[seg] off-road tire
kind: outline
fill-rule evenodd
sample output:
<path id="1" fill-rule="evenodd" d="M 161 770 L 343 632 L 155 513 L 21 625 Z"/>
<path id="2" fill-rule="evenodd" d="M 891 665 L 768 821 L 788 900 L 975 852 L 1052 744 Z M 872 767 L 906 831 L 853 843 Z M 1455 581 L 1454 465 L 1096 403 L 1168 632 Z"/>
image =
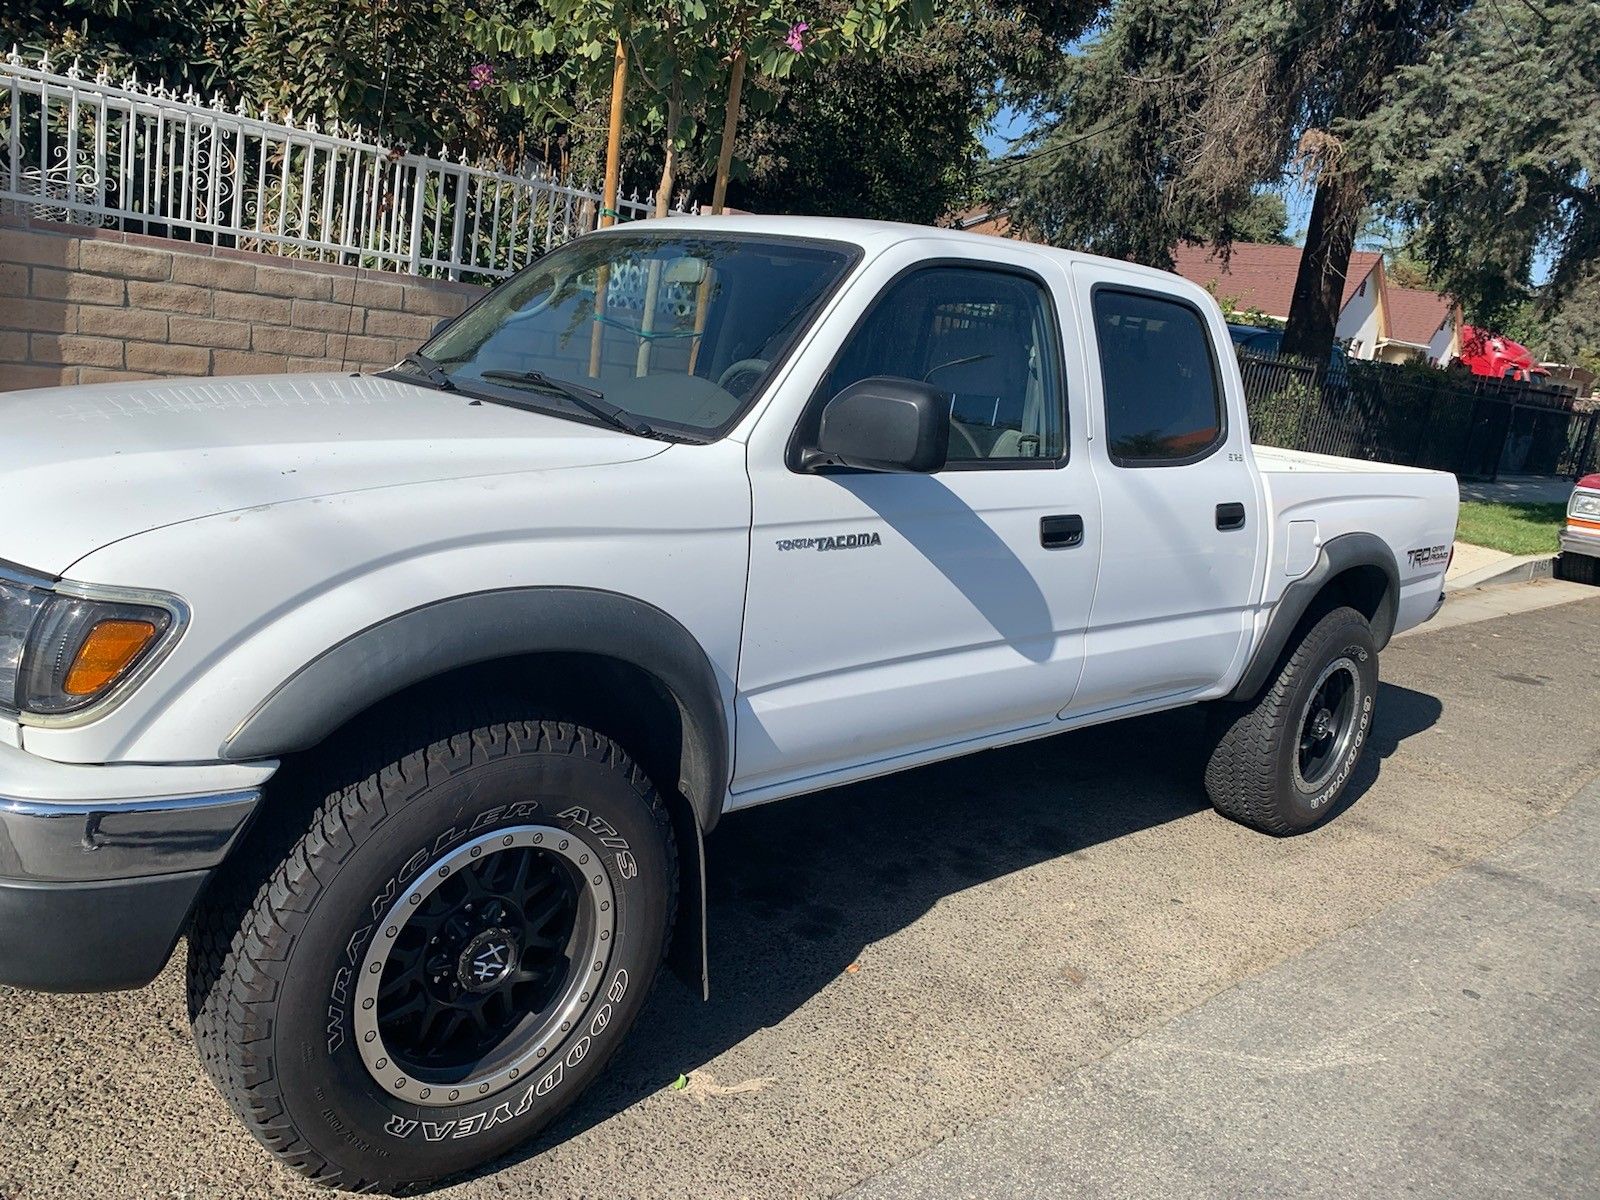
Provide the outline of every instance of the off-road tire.
<path id="1" fill-rule="evenodd" d="M 1355 769 L 1370 731 L 1378 684 L 1378 649 L 1367 621 L 1354 609 L 1340 606 L 1317 618 L 1282 657 L 1272 678 L 1251 702 L 1217 704 L 1211 714 L 1212 751 L 1205 772 L 1205 787 L 1214 806 L 1221 814 L 1260 831 L 1280 836 L 1304 832 L 1326 821 L 1338 809 L 1338 802 Z M 1297 756 L 1308 705 L 1324 671 L 1342 662 L 1352 663 L 1355 680 L 1351 735 L 1321 785 L 1307 789 L 1297 778 Z"/>
<path id="2" fill-rule="evenodd" d="M 317 803 L 276 795 L 241 859 L 224 867 L 230 884 L 204 900 L 191 930 L 188 965 L 190 1018 L 198 1050 L 214 1084 L 257 1139 L 284 1163 L 321 1184 L 343 1189 L 405 1192 L 487 1162 L 538 1132 L 573 1101 L 604 1067 L 635 1020 L 665 955 L 678 891 L 678 863 L 667 812 L 653 783 L 615 742 L 586 728 L 552 720 L 475 723 L 432 720 L 429 736 L 396 737 L 391 728 L 339 752 L 350 779 Z M 356 1046 L 352 971 L 359 971 L 363 946 L 376 949 L 384 902 L 421 886 L 423 868 L 499 829 L 557 827 L 578 853 L 587 842 L 580 882 L 598 865 L 615 908 L 614 939 L 598 985 L 550 1053 L 510 1086 L 445 1107 L 407 1103 L 378 1085 Z"/>

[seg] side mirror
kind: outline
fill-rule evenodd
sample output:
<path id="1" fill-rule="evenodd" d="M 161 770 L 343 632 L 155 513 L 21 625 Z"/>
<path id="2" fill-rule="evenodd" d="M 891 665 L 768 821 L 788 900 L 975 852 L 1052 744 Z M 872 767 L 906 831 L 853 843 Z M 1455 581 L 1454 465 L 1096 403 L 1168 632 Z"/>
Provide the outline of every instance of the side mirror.
<path id="1" fill-rule="evenodd" d="M 454 318 L 446 317 L 439 320 L 435 325 L 428 339 L 430 341 L 437 337 L 454 322 Z"/>
<path id="2" fill-rule="evenodd" d="M 931 473 L 945 466 L 950 434 L 950 394 L 922 381 L 877 375 L 849 385 L 826 404 L 822 413 L 816 446 L 802 456 L 802 467 L 841 466 L 880 472 Z"/>

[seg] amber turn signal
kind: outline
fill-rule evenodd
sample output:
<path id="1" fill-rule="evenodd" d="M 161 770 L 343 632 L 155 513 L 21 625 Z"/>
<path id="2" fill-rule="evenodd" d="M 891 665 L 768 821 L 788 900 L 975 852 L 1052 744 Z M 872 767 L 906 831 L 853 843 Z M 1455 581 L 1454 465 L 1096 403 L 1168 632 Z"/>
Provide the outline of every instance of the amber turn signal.
<path id="1" fill-rule="evenodd" d="M 78 650 L 68 671 L 63 688 L 67 695 L 84 696 L 98 692 L 116 680 L 150 643 L 158 632 L 156 626 L 148 621 L 120 619 L 107 619 L 96 624 Z"/>

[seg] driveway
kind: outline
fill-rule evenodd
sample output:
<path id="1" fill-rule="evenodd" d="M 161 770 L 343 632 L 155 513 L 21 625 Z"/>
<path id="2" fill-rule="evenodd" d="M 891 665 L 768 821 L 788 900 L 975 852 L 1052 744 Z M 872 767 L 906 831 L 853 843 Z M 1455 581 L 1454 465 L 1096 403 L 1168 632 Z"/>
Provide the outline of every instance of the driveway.
<path id="1" fill-rule="evenodd" d="M 1600 767 L 1600 598 L 1409 636 L 1386 650 L 1374 738 L 1347 812 L 1326 828 L 1293 840 L 1270 840 L 1214 815 L 1202 792 L 1200 719 L 1188 711 L 1095 729 L 729 817 L 711 843 L 713 995 L 707 1006 L 667 979 L 604 1082 L 535 1149 L 438 1194 L 453 1197 L 831 1196 L 917 1166 L 921 1153 L 1017 1107 L 1220 994 L 1373 919 L 1555 816 Z M 150 990 L 113 997 L 0 996 L 0 1196 L 282 1196 L 318 1194 L 272 1164 L 228 1115 L 190 1055 L 179 971 L 170 968 Z M 1407 1151 L 1416 1159 L 1455 1154 L 1451 1141 L 1417 1140 Z M 1499 1093 L 1487 1092 L 1465 1119 L 1496 1120 Z M 1106 1169 L 1135 1189 L 1134 1161 L 1112 1155 Z M 1110 1138 L 1133 1112 L 1108 1106 L 1100 1117 Z M 1198 1074 L 1194 1086 L 1230 1096 L 1222 1076 Z M 1270 1010 L 1239 1017 L 1268 1023 Z"/>

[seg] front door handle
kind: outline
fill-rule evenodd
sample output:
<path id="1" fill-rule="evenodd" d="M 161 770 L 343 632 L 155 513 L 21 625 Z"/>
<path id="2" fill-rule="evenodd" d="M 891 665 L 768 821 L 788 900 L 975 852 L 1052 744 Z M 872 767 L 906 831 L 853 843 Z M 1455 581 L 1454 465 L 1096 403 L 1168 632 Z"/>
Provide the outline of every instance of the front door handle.
<path id="1" fill-rule="evenodd" d="M 1245 504 L 1238 502 L 1219 503 L 1216 507 L 1216 528 L 1220 531 L 1232 531 L 1244 528 L 1246 524 L 1246 513 Z"/>
<path id="2" fill-rule="evenodd" d="M 1084 539 L 1085 528 L 1083 518 L 1077 514 L 1063 514 L 1040 517 L 1040 538 L 1042 546 L 1053 549 L 1075 547 L 1081 545 Z"/>

